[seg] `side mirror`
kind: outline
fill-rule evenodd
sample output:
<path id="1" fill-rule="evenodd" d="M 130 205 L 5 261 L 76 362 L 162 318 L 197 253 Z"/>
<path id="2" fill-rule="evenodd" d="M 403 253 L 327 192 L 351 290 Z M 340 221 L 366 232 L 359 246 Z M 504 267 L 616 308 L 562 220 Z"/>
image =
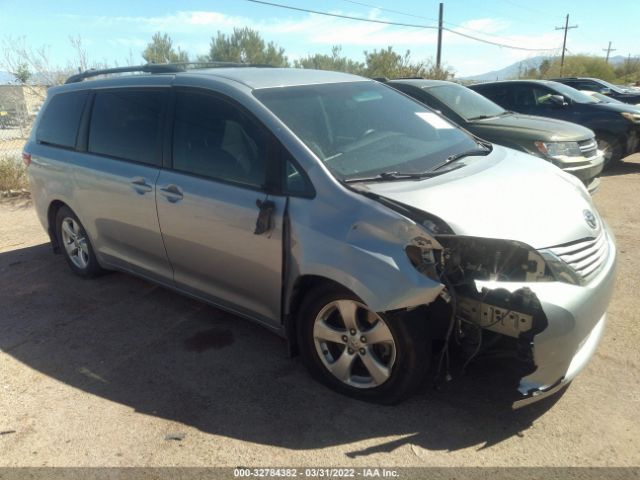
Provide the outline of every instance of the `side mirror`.
<path id="1" fill-rule="evenodd" d="M 609 95 L 613 92 L 612 91 L 611 89 L 607 87 L 604 87 L 600 89 L 600 93 L 605 95 Z"/>
<path id="2" fill-rule="evenodd" d="M 563 107 L 568 105 L 568 103 L 563 95 L 550 95 L 549 100 L 553 106 L 558 107 Z"/>

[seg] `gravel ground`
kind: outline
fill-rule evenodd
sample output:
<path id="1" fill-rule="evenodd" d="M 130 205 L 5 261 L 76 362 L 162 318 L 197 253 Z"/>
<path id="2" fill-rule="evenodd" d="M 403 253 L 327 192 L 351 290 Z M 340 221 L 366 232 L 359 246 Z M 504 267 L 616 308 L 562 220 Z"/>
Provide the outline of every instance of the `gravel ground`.
<path id="1" fill-rule="evenodd" d="M 52 256 L 46 237 L 27 199 L 0 203 L 0 466 L 421 466 L 640 466 L 639 428 L 640 388 L 640 328 L 637 322 L 640 305 L 640 154 L 609 172 L 595 196 L 598 208 L 616 234 L 620 254 L 618 280 L 603 341 L 588 367 L 563 394 L 514 412 L 508 406 L 505 387 L 490 363 L 479 363 L 443 391 L 428 389 L 397 407 L 374 406 L 340 397 L 311 380 L 297 359 L 288 359 L 283 341 L 258 326 L 130 276 L 114 273 L 88 282 L 71 275 L 61 256 Z"/>

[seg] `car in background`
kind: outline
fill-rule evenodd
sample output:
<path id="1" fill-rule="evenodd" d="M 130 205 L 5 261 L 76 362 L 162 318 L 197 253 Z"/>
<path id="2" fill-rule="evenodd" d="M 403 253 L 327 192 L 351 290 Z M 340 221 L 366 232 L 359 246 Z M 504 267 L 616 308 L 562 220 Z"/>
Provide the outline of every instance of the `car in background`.
<path id="1" fill-rule="evenodd" d="M 602 152 L 598 151 L 594 133 L 585 127 L 565 121 L 522 114 L 507 110 L 481 95 L 461 85 L 446 81 L 419 79 L 399 79 L 386 81 L 387 84 L 438 111 L 480 138 L 543 158 L 579 178 L 591 192 L 596 190 L 600 182 L 599 176 L 603 168 L 604 158 Z"/>
<path id="2" fill-rule="evenodd" d="M 620 87 L 603 80 L 595 78 L 579 77 L 569 77 L 567 78 L 550 79 L 552 80 L 567 85 L 578 90 L 585 90 L 594 91 L 625 103 L 632 104 L 640 104 L 640 92 L 630 90 L 630 89 Z"/>
<path id="3" fill-rule="evenodd" d="M 640 112 L 640 104 L 636 105 L 625 104 L 625 103 L 603 94 L 596 92 L 585 90 L 581 90 L 581 92 L 592 97 L 602 103 L 620 104 L 625 105 L 628 107 L 636 108 L 635 109 Z"/>
<path id="4" fill-rule="evenodd" d="M 623 104 L 605 104 L 575 89 L 561 83 L 545 80 L 510 80 L 469 85 L 470 88 L 497 103 L 504 108 L 527 114 L 554 118 L 573 122 L 589 128 L 595 132 L 599 148 L 605 156 L 605 165 L 636 152 L 640 144 L 640 114 L 634 106 Z"/>

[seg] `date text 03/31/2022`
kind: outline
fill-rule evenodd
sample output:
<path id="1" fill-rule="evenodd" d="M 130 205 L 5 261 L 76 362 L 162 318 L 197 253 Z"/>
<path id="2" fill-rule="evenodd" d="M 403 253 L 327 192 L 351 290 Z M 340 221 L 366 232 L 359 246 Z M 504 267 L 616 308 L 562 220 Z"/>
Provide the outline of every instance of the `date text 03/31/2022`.
<path id="1" fill-rule="evenodd" d="M 351 468 L 306 468 L 302 469 L 294 468 L 245 468 L 239 467 L 234 469 L 233 473 L 235 478 L 274 478 L 278 477 L 293 478 L 299 477 L 302 478 L 396 478 L 400 475 L 397 470 L 384 468 L 361 468 L 357 469 Z"/>

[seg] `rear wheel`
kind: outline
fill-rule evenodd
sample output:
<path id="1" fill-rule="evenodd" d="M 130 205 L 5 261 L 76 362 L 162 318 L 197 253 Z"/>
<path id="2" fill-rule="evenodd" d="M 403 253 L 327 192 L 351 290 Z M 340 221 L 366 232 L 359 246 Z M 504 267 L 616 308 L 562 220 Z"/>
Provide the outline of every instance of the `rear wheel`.
<path id="1" fill-rule="evenodd" d="M 67 262 L 72 270 L 78 275 L 87 278 L 92 277 L 103 272 L 96 259 L 91 243 L 85 230 L 80 221 L 73 211 L 64 205 L 58 211 L 56 217 L 56 228 L 59 244 Z"/>
<path id="2" fill-rule="evenodd" d="M 425 377 L 429 362 L 430 346 L 424 327 L 426 319 L 408 315 L 392 315 L 376 313 L 350 292 L 335 288 L 325 288 L 310 292 L 300 310 L 298 334 L 303 361 L 313 376 L 329 387 L 341 393 L 363 400 L 386 404 L 398 402 L 413 393 Z"/>
<path id="3" fill-rule="evenodd" d="M 603 151 L 604 159 L 604 165 L 606 166 L 618 161 L 622 159 L 622 146 L 619 140 L 612 136 L 607 134 L 605 134 L 598 137 L 598 148 Z"/>

